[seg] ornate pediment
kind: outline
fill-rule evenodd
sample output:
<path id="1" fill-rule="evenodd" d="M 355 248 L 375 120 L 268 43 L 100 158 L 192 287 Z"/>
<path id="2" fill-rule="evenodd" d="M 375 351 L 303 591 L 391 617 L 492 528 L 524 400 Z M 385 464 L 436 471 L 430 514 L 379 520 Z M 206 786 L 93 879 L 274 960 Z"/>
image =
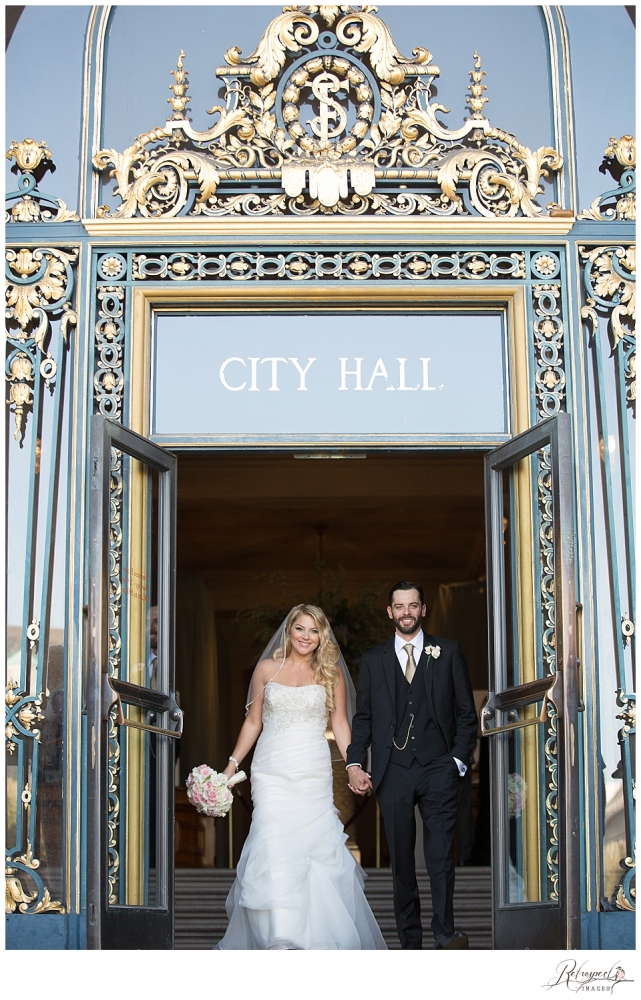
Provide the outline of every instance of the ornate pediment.
<path id="1" fill-rule="evenodd" d="M 170 91 L 173 114 L 166 124 L 142 134 L 122 153 L 107 148 L 94 156 L 94 167 L 116 179 L 115 193 L 122 202 L 111 218 L 148 218 L 333 214 L 476 216 L 490 218 L 535 217 L 543 211 L 536 199 L 543 191 L 540 180 L 563 168 L 561 156 L 550 146 L 531 151 L 505 130 L 493 127 L 485 116 L 486 90 L 480 56 L 475 52 L 466 101 L 471 112 L 459 129 L 449 130 L 438 118 L 449 112 L 431 99 L 431 83 L 440 73 L 428 49 L 416 46 L 410 58 L 400 53 L 389 30 L 373 6 L 287 6 L 267 27 L 255 50 L 246 57 L 236 46 L 225 53 L 225 65 L 215 71 L 225 84 L 225 104 L 210 108 L 215 123 L 205 132 L 195 131 L 188 116 L 188 75 L 181 50 Z M 110 208 L 102 205 L 97 215 L 110 215 Z"/>

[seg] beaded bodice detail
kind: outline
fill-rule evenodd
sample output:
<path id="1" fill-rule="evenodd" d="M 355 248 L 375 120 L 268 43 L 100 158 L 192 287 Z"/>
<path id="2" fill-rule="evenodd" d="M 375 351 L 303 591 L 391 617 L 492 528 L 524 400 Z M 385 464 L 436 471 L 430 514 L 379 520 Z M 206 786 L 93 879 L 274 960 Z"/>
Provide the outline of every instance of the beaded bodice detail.
<path id="1" fill-rule="evenodd" d="M 265 687 L 263 707 L 263 723 L 266 728 L 280 731 L 296 723 L 305 723 L 325 731 L 327 721 L 326 692 L 323 685 L 309 685 L 294 687 L 271 681 Z"/>

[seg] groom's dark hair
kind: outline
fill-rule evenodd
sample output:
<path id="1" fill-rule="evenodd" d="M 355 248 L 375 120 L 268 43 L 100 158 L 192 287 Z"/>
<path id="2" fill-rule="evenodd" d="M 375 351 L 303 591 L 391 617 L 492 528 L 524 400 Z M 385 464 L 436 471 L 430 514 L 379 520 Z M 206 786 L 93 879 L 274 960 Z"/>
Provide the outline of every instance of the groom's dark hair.
<path id="1" fill-rule="evenodd" d="M 425 604 L 423 588 L 419 585 L 406 580 L 396 583 L 390 590 L 388 600 L 388 606 L 392 606 L 393 594 L 398 591 L 406 591 L 414 589 L 418 592 L 421 605 Z"/>

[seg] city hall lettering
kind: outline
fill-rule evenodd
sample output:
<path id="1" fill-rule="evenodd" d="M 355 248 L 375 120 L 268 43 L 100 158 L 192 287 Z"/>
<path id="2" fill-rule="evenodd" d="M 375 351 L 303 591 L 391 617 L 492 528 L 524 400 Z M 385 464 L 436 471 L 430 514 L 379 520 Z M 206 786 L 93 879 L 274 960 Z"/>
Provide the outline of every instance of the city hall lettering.
<path id="1" fill-rule="evenodd" d="M 503 318 L 499 312 L 480 314 L 450 313 L 399 314 L 266 314 L 259 317 L 242 313 L 162 314 L 155 321 L 153 422 L 157 440 L 188 443 L 191 434 L 205 434 L 222 443 L 233 435 L 291 434 L 292 428 L 311 437 L 348 435 L 355 442 L 410 433 L 420 437 L 466 433 L 502 436 L 509 432 L 506 382 L 509 354 Z M 175 347 L 178 342 L 195 364 L 175 365 Z"/>
<path id="2" fill-rule="evenodd" d="M 397 357 L 392 364 L 379 357 L 372 366 L 364 357 L 345 358 L 341 357 L 335 360 L 339 378 L 338 391 L 373 391 L 377 387 L 390 391 L 433 391 L 444 388 L 443 384 L 429 385 L 429 365 L 432 358 L 426 357 L 412 359 Z M 244 390 L 258 392 L 262 388 L 272 392 L 291 389 L 307 391 L 315 386 L 308 384 L 307 374 L 318 359 L 314 357 L 307 358 L 307 364 L 303 366 L 297 357 L 255 357 L 229 357 L 220 365 L 219 378 L 225 389 L 236 392 Z M 292 365 L 298 375 L 293 378 L 291 373 L 282 372 L 279 385 L 279 365 Z M 406 384 L 414 372 L 420 370 L 420 380 L 415 384 Z M 393 384 L 393 376 L 398 365 L 398 385 Z M 234 384 L 234 378 L 242 378 L 245 373 L 249 378 Z M 261 368 L 267 364 L 267 384 Z M 231 375 L 228 369 L 233 365 L 242 366 L 243 370 L 231 368 Z M 259 380 L 259 367 L 262 376 Z M 371 371 L 369 379 L 366 374 Z M 406 372 L 408 362 L 410 367 Z"/>

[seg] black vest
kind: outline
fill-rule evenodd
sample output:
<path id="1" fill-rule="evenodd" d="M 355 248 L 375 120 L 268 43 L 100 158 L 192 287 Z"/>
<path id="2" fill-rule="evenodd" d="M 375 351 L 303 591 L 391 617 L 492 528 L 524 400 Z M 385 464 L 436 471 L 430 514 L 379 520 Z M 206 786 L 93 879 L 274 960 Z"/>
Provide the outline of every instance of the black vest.
<path id="1" fill-rule="evenodd" d="M 424 664 L 417 668 L 412 683 L 408 684 L 397 657 L 395 657 L 396 724 L 390 759 L 393 762 L 409 768 L 415 756 L 422 766 L 447 752 L 448 747 L 438 727 L 429 714 L 425 687 Z M 411 715 L 415 716 L 413 724 L 408 736 Z M 401 751 L 397 747 L 405 747 Z"/>

